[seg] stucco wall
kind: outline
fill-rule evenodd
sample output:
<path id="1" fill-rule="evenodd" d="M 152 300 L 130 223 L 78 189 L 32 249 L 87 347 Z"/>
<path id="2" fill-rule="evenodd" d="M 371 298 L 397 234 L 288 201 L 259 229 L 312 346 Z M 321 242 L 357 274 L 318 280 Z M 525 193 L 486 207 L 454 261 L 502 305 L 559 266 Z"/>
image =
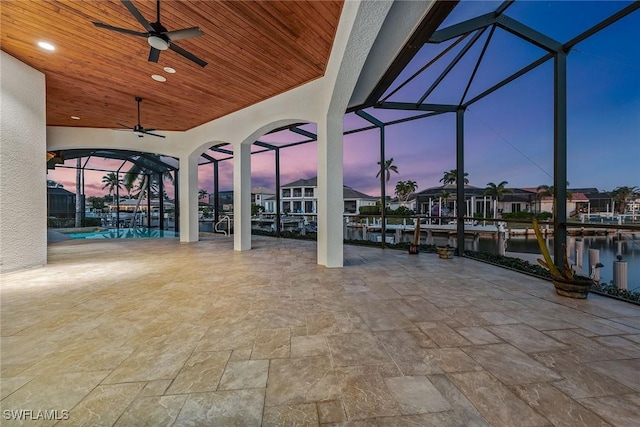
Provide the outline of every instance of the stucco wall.
<path id="1" fill-rule="evenodd" d="M 42 265 L 46 263 L 47 250 L 46 231 L 46 124 L 45 99 L 45 75 L 30 67 L 4 52 L 0 52 L 0 261 L 0 273 Z"/>

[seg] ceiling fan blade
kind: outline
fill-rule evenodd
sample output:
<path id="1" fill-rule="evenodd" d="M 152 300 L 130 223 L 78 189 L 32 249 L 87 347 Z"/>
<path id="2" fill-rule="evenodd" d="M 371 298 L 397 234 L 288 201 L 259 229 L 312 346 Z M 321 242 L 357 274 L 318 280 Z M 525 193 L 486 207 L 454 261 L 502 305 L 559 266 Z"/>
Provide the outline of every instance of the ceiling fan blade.
<path id="1" fill-rule="evenodd" d="M 148 32 L 153 32 L 155 31 L 151 25 L 142 15 L 137 9 L 131 2 L 130 0 L 120 0 L 124 5 L 130 12 L 138 21 Z"/>
<path id="2" fill-rule="evenodd" d="M 133 128 L 130 126 L 128 126 L 121 123 L 115 123 L 119 126 L 127 130 L 131 130 Z"/>
<path id="3" fill-rule="evenodd" d="M 123 28 L 116 27 L 109 25 L 97 22 L 93 22 L 93 24 L 97 27 L 122 33 L 137 36 L 143 37 L 147 37 L 148 35 L 147 33 L 139 32 L 136 31 Z"/>
<path id="4" fill-rule="evenodd" d="M 148 59 L 149 62 L 153 62 L 157 63 L 159 59 L 160 53 L 161 51 L 153 47 L 151 47 Z"/>
<path id="5" fill-rule="evenodd" d="M 156 137 L 165 138 L 165 136 L 149 132 L 148 130 L 141 130 L 140 132 L 144 134 Z"/>
<path id="6" fill-rule="evenodd" d="M 143 130 L 146 132 L 152 132 L 158 130 L 154 128 L 144 128 Z"/>
<path id="7" fill-rule="evenodd" d="M 204 33 L 197 27 L 193 27 L 185 29 L 178 30 L 161 33 L 169 37 L 170 40 L 173 41 L 196 37 L 204 35 Z"/>
<path id="8" fill-rule="evenodd" d="M 207 66 L 207 62 L 201 59 L 181 48 L 173 43 L 169 44 L 169 48 L 177 53 L 203 67 Z"/>

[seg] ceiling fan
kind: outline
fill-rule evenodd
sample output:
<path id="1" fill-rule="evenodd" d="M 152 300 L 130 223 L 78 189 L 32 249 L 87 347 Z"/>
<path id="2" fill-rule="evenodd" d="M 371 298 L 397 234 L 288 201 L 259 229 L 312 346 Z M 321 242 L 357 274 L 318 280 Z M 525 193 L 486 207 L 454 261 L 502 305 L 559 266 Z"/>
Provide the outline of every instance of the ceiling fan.
<path id="1" fill-rule="evenodd" d="M 187 28 L 173 31 L 169 31 L 161 24 L 160 13 L 160 0 L 157 0 L 157 15 L 156 22 L 151 23 L 146 20 L 130 0 L 121 0 L 122 3 L 144 28 L 148 32 L 140 32 L 123 28 L 116 27 L 98 22 L 92 22 L 97 27 L 102 28 L 126 34 L 142 37 L 146 37 L 149 44 L 151 46 L 148 61 L 153 62 L 158 62 L 160 51 L 170 49 L 188 59 L 203 67 L 207 65 L 205 61 L 176 45 L 174 41 L 200 36 L 205 34 L 197 27 Z"/>
<path id="2" fill-rule="evenodd" d="M 126 129 L 121 130 L 130 130 L 134 132 L 138 137 L 142 137 L 146 134 L 147 135 L 155 136 L 156 137 L 164 138 L 166 137 L 152 132 L 157 130 L 154 128 L 145 128 L 141 126 L 140 121 L 140 103 L 142 102 L 142 98 L 138 97 L 134 97 L 137 102 L 137 108 L 138 120 L 136 125 L 132 127 L 125 125 L 121 123 L 116 124 Z"/>

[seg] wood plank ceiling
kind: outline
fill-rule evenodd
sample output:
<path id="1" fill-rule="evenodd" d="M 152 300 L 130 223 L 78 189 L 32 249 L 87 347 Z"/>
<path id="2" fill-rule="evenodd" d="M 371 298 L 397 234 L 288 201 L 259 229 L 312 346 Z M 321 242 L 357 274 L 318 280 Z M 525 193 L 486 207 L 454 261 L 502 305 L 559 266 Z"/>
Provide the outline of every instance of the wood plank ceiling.
<path id="1" fill-rule="evenodd" d="M 122 34 L 95 27 L 94 22 L 146 32 L 120 1 L 82 1 L 2 0 L 0 4 L 0 49 L 46 74 L 47 125 L 114 128 L 118 122 L 133 125 L 137 122 L 135 96 L 142 97 L 141 122 L 143 126 L 166 130 L 186 130 L 243 108 L 318 78 L 324 74 L 342 7 L 342 0 L 304 1 L 161 1 L 161 22 L 169 31 L 197 26 L 204 32 L 204 36 L 177 41 L 177 45 L 209 63 L 203 68 L 170 50 L 162 52 L 158 63 L 148 62 L 149 46 L 145 38 Z M 133 4 L 149 22 L 156 22 L 156 1 L 134 0 Z M 41 39 L 57 46 L 54 52 L 45 51 L 36 45 Z M 165 76 L 167 81 L 163 83 L 152 80 L 153 73 Z M 176 74 L 165 73 L 164 67 L 174 67 Z"/>

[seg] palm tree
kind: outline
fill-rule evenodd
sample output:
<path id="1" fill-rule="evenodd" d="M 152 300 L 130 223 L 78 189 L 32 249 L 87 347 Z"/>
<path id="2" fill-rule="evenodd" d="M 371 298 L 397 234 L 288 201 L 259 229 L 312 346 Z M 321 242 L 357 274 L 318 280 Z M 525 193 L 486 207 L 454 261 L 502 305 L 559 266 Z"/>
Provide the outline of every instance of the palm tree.
<path id="1" fill-rule="evenodd" d="M 410 195 L 412 195 L 416 190 L 418 186 L 416 181 L 408 180 L 406 181 L 398 181 L 395 188 L 395 193 L 398 197 L 399 201 L 402 203 L 406 203 Z"/>
<path id="2" fill-rule="evenodd" d="M 126 192 L 127 190 L 127 195 L 128 199 L 131 199 L 133 196 L 132 192 L 133 190 L 134 184 L 133 182 L 129 182 L 127 181 L 124 185 Z"/>
<path id="3" fill-rule="evenodd" d="M 123 185 L 122 186 L 123 182 L 115 172 L 111 172 L 106 175 L 102 177 L 102 182 L 104 185 L 102 189 L 108 188 L 109 195 L 113 201 L 112 194 L 116 194 L 116 189 L 122 189 Z"/>
<path id="4" fill-rule="evenodd" d="M 536 199 L 540 200 L 545 197 L 554 197 L 555 192 L 555 188 L 552 184 L 551 186 L 542 184 L 544 185 L 539 185 L 536 189 Z M 566 191 L 566 196 L 568 200 L 572 200 L 572 191 Z M 553 213 L 555 213 L 555 199 L 553 202 Z M 567 185 L 569 184 L 567 181 Z"/>
<path id="5" fill-rule="evenodd" d="M 498 184 L 491 182 L 488 183 L 485 189 L 484 194 L 492 197 L 499 201 L 503 199 L 505 194 L 509 193 L 513 193 L 512 189 L 505 188 L 507 181 L 503 181 Z"/>
<path id="6" fill-rule="evenodd" d="M 491 182 L 488 183 L 483 194 L 490 196 L 495 200 L 493 210 L 494 210 L 493 215 L 495 219 L 497 216 L 497 202 L 501 201 L 506 193 L 513 193 L 513 190 L 505 188 L 507 181 L 503 181 L 498 184 Z"/>
<path id="7" fill-rule="evenodd" d="M 457 183 L 457 173 L 458 175 L 457 169 L 453 169 L 447 172 L 444 172 L 443 178 L 442 178 L 438 181 L 441 182 L 445 185 L 448 184 L 453 184 Z M 466 178 L 469 174 L 465 172 L 463 176 L 464 176 L 464 184 L 468 184 L 470 179 Z"/>
<path id="8" fill-rule="evenodd" d="M 377 164 L 381 166 L 380 167 L 376 176 L 377 177 L 379 177 L 382 171 L 386 171 L 386 179 L 387 183 L 390 179 L 391 175 L 390 171 L 394 171 L 395 173 L 399 173 L 397 166 L 393 164 L 393 158 L 384 161 L 384 167 L 382 167 L 381 162 L 377 162 Z"/>
<path id="9" fill-rule="evenodd" d="M 626 207 L 628 202 L 635 200 L 640 198 L 640 192 L 637 186 L 630 187 L 628 186 L 620 186 L 613 190 L 611 194 L 613 200 L 618 203 L 618 209 L 619 213 L 625 213 Z"/>
<path id="10" fill-rule="evenodd" d="M 555 189 L 553 185 L 549 186 L 544 184 L 539 186 L 536 189 L 536 198 L 540 199 L 544 197 L 553 197 L 555 193 Z M 572 200 L 572 192 L 567 190 L 566 195 L 568 200 Z"/>
<path id="11" fill-rule="evenodd" d="M 158 185 L 158 175 L 152 168 L 145 166 L 145 161 L 141 158 L 139 158 L 137 163 L 134 163 L 127 173 L 125 179 L 125 186 L 133 187 L 135 182 L 139 181 L 138 187 L 140 190 L 137 194 L 137 200 L 130 223 L 130 228 L 133 228 L 140 204 L 144 197 L 152 197 L 147 191 L 148 187 L 152 187 Z M 173 182 L 173 177 L 169 171 L 165 171 L 162 175 L 160 179 L 169 179 L 170 182 Z M 159 155 L 151 155 L 154 156 L 159 157 Z M 150 180 L 149 186 L 148 184 L 148 180 Z M 158 195 L 161 197 L 164 195 Z"/>
<path id="12" fill-rule="evenodd" d="M 202 189 L 200 189 L 198 193 L 198 200 L 201 200 L 206 198 L 208 194 L 206 190 Z"/>

